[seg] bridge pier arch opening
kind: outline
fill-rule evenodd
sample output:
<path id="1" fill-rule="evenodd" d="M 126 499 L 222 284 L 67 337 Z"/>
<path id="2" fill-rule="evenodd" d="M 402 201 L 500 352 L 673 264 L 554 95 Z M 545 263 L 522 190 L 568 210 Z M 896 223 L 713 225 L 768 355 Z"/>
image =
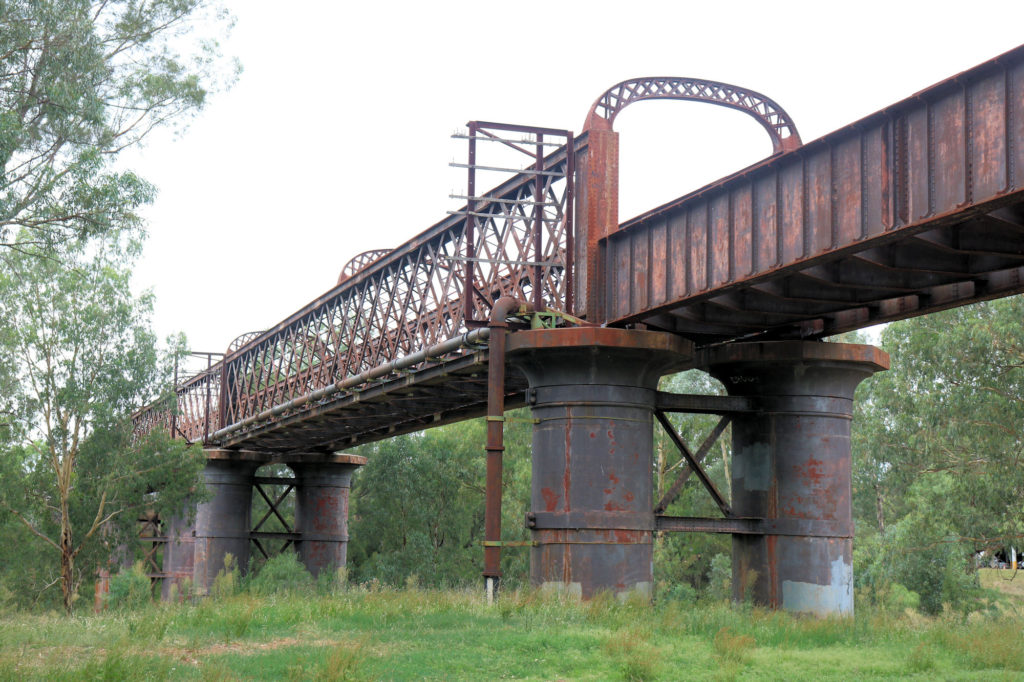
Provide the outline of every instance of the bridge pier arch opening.
<path id="1" fill-rule="evenodd" d="M 508 362 L 526 374 L 530 386 L 527 397 L 534 419 L 532 458 L 531 509 L 527 517 L 533 540 L 530 563 L 531 583 L 540 589 L 562 591 L 587 599 L 605 590 L 622 597 L 634 592 L 650 597 L 653 586 L 653 535 L 655 526 L 652 495 L 653 414 L 659 377 L 692 362 L 692 345 L 683 338 L 665 333 L 590 327 L 520 331 L 508 338 Z"/>
<path id="2" fill-rule="evenodd" d="M 696 366 L 723 382 L 730 396 L 752 398 L 757 410 L 732 415 L 732 515 L 738 526 L 746 521 L 754 532 L 733 534 L 733 596 L 737 601 L 751 595 L 755 604 L 819 616 L 853 616 L 852 516 L 850 427 L 855 389 L 860 382 L 889 367 L 889 356 L 874 346 L 800 341 L 738 343 L 707 348 L 697 353 Z"/>

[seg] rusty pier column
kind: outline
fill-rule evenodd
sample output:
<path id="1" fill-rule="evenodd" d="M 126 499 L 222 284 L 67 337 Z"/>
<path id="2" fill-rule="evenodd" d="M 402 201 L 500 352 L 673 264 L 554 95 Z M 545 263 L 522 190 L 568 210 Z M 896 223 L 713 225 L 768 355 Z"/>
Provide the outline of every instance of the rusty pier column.
<path id="1" fill-rule="evenodd" d="M 192 581 L 194 573 L 195 522 L 188 523 L 189 510 L 187 506 L 181 513 L 172 517 L 166 524 L 167 541 L 164 547 L 162 570 L 165 575 L 161 587 L 161 600 L 168 601 L 172 599 L 179 600 L 185 596 L 183 592 L 186 588 L 185 581 Z"/>
<path id="2" fill-rule="evenodd" d="M 531 510 L 526 523 L 532 528 L 531 579 L 535 586 L 563 590 L 587 599 L 603 590 L 622 596 L 635 591 L 649 597 L 652 587 L 652 542 L 654 523 L 652 492 L 652 418 L 659 377 L 692 361 L 692 345 L 682 338 L 662 333 L 604 328 L 575 328 L 516 332 L 508 338 L 509 362 L 524 372 L 529 380 L 528 400 L 534 417 Z"/>
<path id="3" fill-rule="evenodd" d="M 203 475 L 207 490 L 211 495 L 210 499 L 198 506 L 196 518 L 196 532 L 194 548 L 194 587 L 198 595 L 207 595 L 217 575 L 225 569 L 225 556 L 230 553 L 236 561 L 237 566 L 242 573 L 247 569 L 250 553 L 251 510 L 254 473 L 261 463 L 234 458 L 231 452 L 211 450 L 206 452 L 208 459 Z"/>
<path id="4" fill-rule="evenodd" d="M 763 518 L 766 535 L 733 535 L 733 595 L 736 601 L 750 596 L 756 603 L 793 612 L 821 615 L 853 615 L 851 472 L 850 428 L 854 391 L 861 381 L 889 366 L 888 355 L 873 346 L 816 342 L 785 341 L 731 344 L 700 351 L 696 364 L 723 382 L 730 395 L 754 397 L 761 411 L 733 417 L 732 508 L 735 516 Z"/>
<path id="5" fill-rule="evenodd" d="M 294 462 L 288 464 L 296 474 L 296 531 L 301 534 L 298 550 L 299 559 L 315 578 L 324 570 L 328 571 L 345 566 L 348 537 L 349 495 L 352 475 L 355 470 L 366 463 L 366 457 L 354 455 L 330 455 L 317 462 Z"/>

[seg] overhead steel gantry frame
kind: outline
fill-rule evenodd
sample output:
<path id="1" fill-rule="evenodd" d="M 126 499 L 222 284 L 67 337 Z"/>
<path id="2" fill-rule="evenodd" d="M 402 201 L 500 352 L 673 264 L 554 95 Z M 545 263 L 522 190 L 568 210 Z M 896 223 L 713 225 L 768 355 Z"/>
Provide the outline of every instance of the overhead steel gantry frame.
<path id="1" fill-rule="evenodd" d="M 527 151 L 559 133 L 570 143 L 533 156 L 531 166 L 488 193 L 467 192 L 467 206 L 396 250 L 364 254 L 342 273 L 338 286 L 267 332 L 253 334 L 199 376 L 177 389 L 177 416 L 157 405 L 136 415 L 140 431 L 161 426 L 227 452 L 320 453 L 485 413 L 497 325 L 480 326 L 503 297 L 531 305 L 508 308 L 521 323 L 547 316 L 577 329 L 516 331 L 508 336 L 509 361 L 531 378 L 503 371 L 502 403 L 557 411 L 566 434 L 585 420 L 566 396 L 553 398 L 540 367 L 563 361 L 592 376 L 622 359 L 625 347 L 647 348 L 646 357 L 625 361 L 643 381 L 627 390 L 647 421 L 665 421 L 649 373 L 693 365 L 721 375 L 728 391 L 756 406 L 752 412 L 730 412 L 734 442 L 751 444 L 798 413 L 843 441 L 855 382 L 888 365 L 884 356 L 852 347 L 791 342 L 772 345 L 773 340 L 818 338 L 832 333 L 1024 290 L 1024 220 L 1019 169 L 1024 158 L 1024 48 L 1019 48 L 805 146 L 779 105 L 761 94 L 726 84 L 682 78 L 639 78 L 616 85 L 593 104 L 583 135 L 535 129 L 526 141 L 502 140 Z M 791 570 L 776 555 L 787 531 L 814 547 L 830 547 L 817 563 L 838 562 L 838 573 L 797 576 L 804 596 L 787 601 L 778 575 L 763 579 L 754 592 L 763 602 L 789 607 L 825 593 L 825 610 L 845 610 L 841 597 L 818 589 L 847 570 L 851 528 L 838 508 L 848 504 L 848 449 L 829 460 L 825 489 L 820 464 L 790 463 L 808 472 L 803 492 L 825 490 L 840 507 L 790 511 L 819 517 L 807 526 L 780 517 L 779 506 L 793 479 L 777 470 L 788 455 L 779 451 L 748 463 L 749 480 L 733 478 L 732 522 L 653 520 L 653 504 L 625 509 L 621 500 L 571 500 L 569 440 L 548 455 L 535 437 L 535 535 L 534 580 L 572 584 L 577 542 L 609 545 L 607 531 L 641 548 L 630 561 L 640 565 L 655 526 L 761 534 L 754 544 L 736 546 L 735 583 L 758 571 Z M 775 154 L 760 163 L 626 223 L 617 224 L 617 136 L 611 122 L 631 102 L 660 98 L 705 101 L 750 113 L 772 137 Z M 548 485 L 537 458 L 563 457 L 564 491 Z M 660 329 L 706 349 L 652 340 Z M 577 517 L 589 504 L 612 515 L 596 526 L 598 516 Z M 496 124 L 471 124 L 471 144 L 484 138 L 480 131 Z M 581 342 L 566 359 L 537 362 Z M 595 462 L 595 447 L 580 449 L 579 461 Z M 599 390 L 618 395 L 621 376 Z M 768 394 L 749 394 L 751 377 Z M 772 480 L 772 500 L 756 490 Z M 618 329 L 586 331 L 594 323 Z M 585 595 L 601 581 L 579 587 Z"/>

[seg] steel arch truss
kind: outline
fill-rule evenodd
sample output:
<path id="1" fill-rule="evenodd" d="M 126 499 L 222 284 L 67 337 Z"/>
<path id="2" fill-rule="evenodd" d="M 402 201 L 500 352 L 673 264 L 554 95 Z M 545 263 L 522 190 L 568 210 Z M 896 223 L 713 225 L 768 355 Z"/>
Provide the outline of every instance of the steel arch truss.
<path id="1" fill-rule="evenodd" d="M 790 151 L 800 146 L 801 141 L 795 125 L 783 108 L 770 98 L 756 91 L 720 82 L 682 77 L 645 77 L 620 82 L 601 95 L 591 107 L 584 130 L 599 129 L 610 130 L 616 116 L 628 105 L 638 101 L 660 99 L 704 102 L 739 110 L 753 117 L 768 133 L 772 141 L 774 153 Z"/>

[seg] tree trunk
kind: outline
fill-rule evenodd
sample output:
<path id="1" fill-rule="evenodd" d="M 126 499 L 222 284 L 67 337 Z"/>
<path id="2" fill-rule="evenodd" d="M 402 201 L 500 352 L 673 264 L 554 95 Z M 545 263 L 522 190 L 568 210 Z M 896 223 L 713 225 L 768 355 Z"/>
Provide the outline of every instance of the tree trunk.
<path id="1" fill-rule="evenodd" d="M 61 529 L 59 546 L 61 557 L 61 585 L 63 597 L 63 605 L 68 616 L 72 614 L 75 591 L 74 576 L 74 562 L 75 554 L 73 550 L 71 522 L 66 498 L 62 500 L 61 511 Z"/>
<path id="2" fill-rule="evenodd" d="M 875 486 L 876 500 L 876 515 L 879 532 L 884 534 L 885 530 L 885 525 L 883 505 L 883 498 L 880 486 L 876 482 Z"/>

